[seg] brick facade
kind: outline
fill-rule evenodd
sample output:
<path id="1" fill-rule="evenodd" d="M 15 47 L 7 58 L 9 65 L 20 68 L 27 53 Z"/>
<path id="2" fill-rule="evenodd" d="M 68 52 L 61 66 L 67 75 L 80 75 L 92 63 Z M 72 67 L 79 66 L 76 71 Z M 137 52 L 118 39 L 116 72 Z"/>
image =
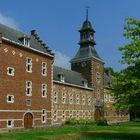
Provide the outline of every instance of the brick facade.
<path id="1" fill-rule="evenodd" d="M 0 101 L 0 128 L 7 128 L 7 121 L 12 119 L 13 123 L 13 128 L 24 128 L 24 117 L 26 113 L 30 113 L 31 114 L 33 118 L 33 122 L 32 123 L 33 127 L 42 127 L 47 125 L 51 125 L 51 102 L 52 80 L 52 58 L 48 56 L 42 55 L 38 53 L 31 51 L 27 49 L 23 49 L 20 47 L 6 41 L 3 41 L 0 47 Z M 28 57 L 32 59 L 32 73 L 26 72 L 26 58 Z M 31 81 L 32 83 L 32 95 L 27 97 L 26 93 L 26 81 Z M 47 85 L 47 97 L 45 97 L 45 98 L 41 96 L 41 87 L 42 83 L 46 83 Z M 42 66 L 42 62 L 46 62 L 47 64 L 47 74 L 46 76 L 42 76 L 41 70 Z M 45 123 L 42 123 L 42 109 L 46 109 L 46 117 L 47 119 Z M 7 73 L 7 68 L 10 67 L 14 68 L 14 76 L 9 76 Z M 8 103 L 7 100 L 7 96 L 11 94 L 14 98 L 14 102 L 12 103 Z M 26 101 L 30 101 L 30 105 L 27 105 Z"/>

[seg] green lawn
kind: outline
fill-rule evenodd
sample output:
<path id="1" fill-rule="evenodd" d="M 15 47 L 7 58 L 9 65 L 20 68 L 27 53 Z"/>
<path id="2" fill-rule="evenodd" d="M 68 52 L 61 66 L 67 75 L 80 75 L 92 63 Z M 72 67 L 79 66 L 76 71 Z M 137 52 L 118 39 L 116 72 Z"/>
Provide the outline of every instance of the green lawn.
<path id="1" fill-rule="evenodd" d="M 40 130 L 26 131 L 20 132 L 13 132 L 0 134 L 0 140 L 140 140 L 140 123 L 130 123 L 126 124 L 117 125 L 107 126 L 65 126 L 57 128 L 51 128 Z"/>

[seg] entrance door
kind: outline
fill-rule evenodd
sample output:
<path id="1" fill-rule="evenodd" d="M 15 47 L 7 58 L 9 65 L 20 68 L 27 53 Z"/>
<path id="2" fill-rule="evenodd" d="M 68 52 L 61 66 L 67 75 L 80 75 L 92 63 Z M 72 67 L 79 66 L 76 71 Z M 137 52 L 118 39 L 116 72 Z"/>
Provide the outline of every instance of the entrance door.
<path id="1" fill-rule="evenodd" d="M 99 120 L 101 116 L 100 110 L 98 109 L 96 109 L 94 114 L 94 118 L 95 120 Z"/>
<path id="2" fill-rule="evenodd" d="M 27 113 L 26 115 L 25 113 L 24 120 L 24 128 L 29 129 L 31 129 L 33 125 L 33 117 L 31 113 Z"/>

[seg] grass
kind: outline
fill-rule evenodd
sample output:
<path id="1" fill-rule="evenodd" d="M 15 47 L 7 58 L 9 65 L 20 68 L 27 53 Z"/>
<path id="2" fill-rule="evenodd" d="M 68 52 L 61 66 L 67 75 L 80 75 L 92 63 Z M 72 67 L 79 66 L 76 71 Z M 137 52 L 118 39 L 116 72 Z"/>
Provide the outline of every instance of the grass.
<path id="1" fill-rule="evenodd" d="M 0 140 L 140 140 L 140 123 L 123 123 L 125 124 L 121 124 L 106 126 L 64 126 L 57 128 L 51 128 L 40 130 L 35 130 L 31 131 L 31 130 L 19 132 L 13 132 L 0 134 Z"/>

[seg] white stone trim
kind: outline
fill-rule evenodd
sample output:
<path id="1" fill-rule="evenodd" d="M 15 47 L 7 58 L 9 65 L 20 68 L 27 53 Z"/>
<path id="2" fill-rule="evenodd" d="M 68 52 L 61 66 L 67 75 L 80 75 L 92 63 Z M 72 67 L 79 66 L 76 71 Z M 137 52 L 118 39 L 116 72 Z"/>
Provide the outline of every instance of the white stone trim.
<path id="1" fill-rule="evenodd" d="M 4 40 L 10 42 L 17 45 L 21 46 L 25 48 L 39 53 L 44 55 L 49 56 L 53 58 L 54 58 L 54 56 L 40 51 L 30 47 L 28 47 L 15 41 L 13 41 L 7 38 L 3 37 L 1 38 Z"/>
<path id="2" fill-rule="evenodd" d="M 55 83 L 62 84 L 66 85 L 80 88 L 88 90 L 92 90 L 93 91 L 95 89 L 91 88 L 85 87 L 73 84 L 62 82 L 54 80 L 52 81 Z"/>

